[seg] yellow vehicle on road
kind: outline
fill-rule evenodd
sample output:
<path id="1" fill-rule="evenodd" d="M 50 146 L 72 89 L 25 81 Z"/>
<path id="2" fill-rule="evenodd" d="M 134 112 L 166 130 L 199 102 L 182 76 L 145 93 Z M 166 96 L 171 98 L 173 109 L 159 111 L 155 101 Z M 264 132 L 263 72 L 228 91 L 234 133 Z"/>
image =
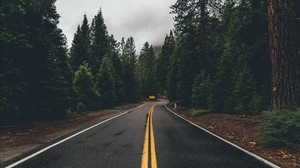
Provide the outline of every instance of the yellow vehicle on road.
<path id="1" fill-rule="evenodd" d="M 149 97 L 149 101 L 150 100 L 154 101 L 157 100 L 156 96 L 152 95 L 150 95 Z"/>

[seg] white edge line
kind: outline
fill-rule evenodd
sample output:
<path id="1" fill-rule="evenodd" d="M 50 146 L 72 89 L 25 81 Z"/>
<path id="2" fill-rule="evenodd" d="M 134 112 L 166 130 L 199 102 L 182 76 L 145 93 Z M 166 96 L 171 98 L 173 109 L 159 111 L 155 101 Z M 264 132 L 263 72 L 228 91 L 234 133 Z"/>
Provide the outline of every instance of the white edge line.
<path id="1" fill-rule="evenodd" d="M 60 141 L 46 147 L 26 157 L 20 160 L 5 167 L 6 168 L 11 168 L 16 166 L 36 156 L 50 149 L 51 148 L 56 146 L 74 137 L 87 131 L 104 123 L 109 121 L 126 114 L 131 111 L 137 109 L 141 107 L 146 104 L 143 104 L 139 106 L 132 109 L 126 111 L 122 113 L 107 119 L 96 124 L 81 131 L 66 138 Z"/>
<path id="2" fill-rule="evenodd" d="M 165 103 L 165 108 L 169 110 L 172 113 L 178 117 L 193 125 L 198 128 L 202 130 L 219 139 L 236 148 L 257 159 L 272 167 L 273 168 L 282 168 L 277 165 L 257 155 L 239 146 L 221 137 L 209 131 L 194 123 L 188 120 L 174 112 L 166 106 L 166 104 Z"/>

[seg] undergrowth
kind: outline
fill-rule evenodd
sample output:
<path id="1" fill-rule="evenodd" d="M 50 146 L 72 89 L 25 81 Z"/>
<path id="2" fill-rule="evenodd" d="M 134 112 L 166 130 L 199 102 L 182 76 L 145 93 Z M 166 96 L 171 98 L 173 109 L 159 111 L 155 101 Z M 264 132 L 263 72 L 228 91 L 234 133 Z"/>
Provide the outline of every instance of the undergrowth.
<path id="1" fill-rule="evenodd" d="M 300 151 L 300 108 L 295 108 L 297 109 L 286 109 L 275 112 L 266 112 L 263 116 L 262 120 L 261 121 L 262 131 L 261 135 L 258 139 L 258 143 L 263 146 L 272 147 L 283 147 L 289 149 L 287 150 L 296 151 Z"/>
<path id="2" fill-rule="evenodd" d="M 194 117 L 207 114 L 211 112 L 210 110 L 198 109 L 193 109 L 190 114 L 193 118 Z"/>

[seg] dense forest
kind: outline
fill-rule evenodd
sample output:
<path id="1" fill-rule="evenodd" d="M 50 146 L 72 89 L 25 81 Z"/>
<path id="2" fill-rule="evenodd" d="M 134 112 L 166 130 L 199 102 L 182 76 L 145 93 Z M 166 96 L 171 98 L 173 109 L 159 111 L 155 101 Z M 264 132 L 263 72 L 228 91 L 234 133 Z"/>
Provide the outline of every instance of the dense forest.
<path id="1" fill-rule="evenodd" d="M 157 68 L 160 90 L 165 90 L 170 101 L 175 102 L 183 106 L 202 108 L 217 112 L 240 114 L 256 114 L 268 109 L 276 110 L 288 107 L 299 107 L 300 103 L 300 75 L 299 36 L 299 3 L 295 1 L 270 1 L 230 0 L 225 1 L 219 0 L 178 0 L 175 4 L 171 6 L 171 13 L 175 14 L 175 29 L 167 35 L 160 56 L 157 60 Z"/>
<path id="2" fill-rule="evenodd" d="M 299 50 L 300 46 L 299 37 L 299 5 L 298 1 L 281 2 L 277 1 L 268 2 L 264 0 L 255 1 L 249 0 L 179 0 L 169 8 L 174 15 L 175 28 L 166 35 L 160 54 L 156 58 L 153 46 L 146 41 L 138 56 L 136 53 L 134 37 L 122 38 L 119 43 L 108 31 L 100 8 L 90 24 L 86 15 L 78 26 L 70 50 L 66 45 L 66 39 L 61 29 L 58 28 L 59 18 L 55 5 L 55 0 L 42 0 L 38 1 L 30 0 L 2 0 L 1 8 L 1 124 L 20 123 L 24 124 L 37 120 L 61 118 L 73 112 L 79 113 L 114 107 L 123 103 L 134 102 L 145 99 L 150 95 L 165 96 L 172 102 L 177 103 L 181 106 L 202 108 L 217 112 L 241 114 L 256 114 L 268 109 L 279 109 L 287 106 L 300 107 L 300 61 Z"/>

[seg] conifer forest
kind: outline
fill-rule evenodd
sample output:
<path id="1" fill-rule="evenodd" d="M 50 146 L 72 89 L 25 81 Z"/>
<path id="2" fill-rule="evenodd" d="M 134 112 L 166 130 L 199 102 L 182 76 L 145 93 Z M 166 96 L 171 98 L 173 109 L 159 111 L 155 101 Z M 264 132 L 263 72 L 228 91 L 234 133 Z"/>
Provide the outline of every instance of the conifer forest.
<path id="1" fill-rule="evenodd" d="M 56 9 L 55 0 L 1 0 L 1 75 L 1 125 L 18 124 L 27 124 L 34 121 L 59 119 L 66 116 L 70 113 L 83 113 L 103 109 L 109 109 L 121 104 L 146 100 L 151 94 L 159 98 L 165 98 L 172 102 L 184 107 L 195 107 L 221 113 L 252 115 L 259 114 L 264 111 L 298 111 L 292 115 L 299 121 L 300 93 L 300 1 L 296 0 L 192 0 L 178 0 L 170 7 L 170 11 L 174 16 L 174 28 L 164 37 L 164 42 L 157 54 L 154 46 L 146 40 L 140 52 L 136 50 L 135 39 L 131 37 L 116 39 L 109 31 L 106 26 L 101 7 L 90 23 L 86 15 L 82 15 L 82 21 L 77 28 L 71 46 L 67 47 L 66 37 L 58 26 L 60 16 Z M 294 128 L 300 129 L 299 123 Z"/>

